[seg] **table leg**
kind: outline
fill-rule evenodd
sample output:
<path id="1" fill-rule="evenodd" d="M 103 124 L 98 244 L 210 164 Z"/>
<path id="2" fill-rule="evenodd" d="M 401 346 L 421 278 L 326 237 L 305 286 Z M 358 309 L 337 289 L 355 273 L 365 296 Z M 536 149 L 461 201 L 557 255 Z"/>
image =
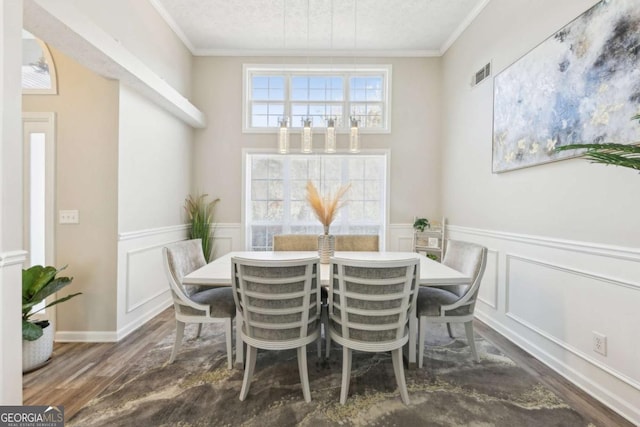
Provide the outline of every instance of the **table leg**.
<path id="1" fill-rule="evenodd" d="M 243 322 L 241 313 L 238 311 L 236 311 L 236 333 L 235 346 L 236 358 L 235 367 L 242 370 L 244 367 L 244 344 L 242 340 L 241 334 L 242 322 Z"/>
<path id="2" fill-rule="evenodd" d="M 417 344 L 418 322 L 415 305 L 411 313 L 409 313 L 409 339 L 405 347 L 405 356 L 407 360 L 409 369 L 413 369 L 417 368 L 417 359 L 416 354 L 417 348 Z"/>

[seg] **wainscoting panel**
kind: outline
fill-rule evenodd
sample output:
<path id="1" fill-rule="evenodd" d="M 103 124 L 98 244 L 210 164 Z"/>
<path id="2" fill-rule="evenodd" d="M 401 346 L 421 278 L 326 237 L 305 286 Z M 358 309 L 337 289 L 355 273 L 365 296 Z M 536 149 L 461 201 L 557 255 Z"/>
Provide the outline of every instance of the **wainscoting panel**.
<path id="1" fill-rule="evenodd" d="M 640 249 L 492 231 L 450 225 L 447 231 L 450 238 L 479 243 L 491 248 L 476 313 L 477 317 L 580 387 L 634 423 L 640 423 L 640 354 L 638 326 L 640 322 Z M 594 351 L 594 333 L 606 335 L 606 355 Z"/>
<path id="2" fill-rule="evenodd" d="M 118 244 L 118 306 L 116 340 L 121 339 L 158 314 L 172 303 L 162 258 L 162 248 L 167 244 L 187 239 L 187 226 L 183 225 L 172 226 L 120 234 Z"/>

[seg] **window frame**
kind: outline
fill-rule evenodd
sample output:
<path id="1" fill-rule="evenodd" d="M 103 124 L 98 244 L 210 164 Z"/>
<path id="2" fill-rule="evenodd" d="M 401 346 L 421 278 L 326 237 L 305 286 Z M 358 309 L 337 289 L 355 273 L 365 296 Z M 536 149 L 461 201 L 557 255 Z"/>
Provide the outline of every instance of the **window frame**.
<path id="1" fill-rule="evenodd" d="M 242 133 L 265 133 L 270 134 L 278 132 L 278 127 L 251 127 L 251 80 L 254 75 L 285 76 L 284 93 L 284 116 L 291 118 L 291 105 L 297 103 L 305 103 L 329 105 L 343 105 L 342 125 L 336 128 L 336 133 L 345 134 L 349 133 L 349 117 L 351 104 L 369 104 L 365 101 L 351 101 L 350 96 L 349 77 L 383 76 L 382 86 L 383 94 L 381 103 L 383 125 L 379 128 L 360 127 L 360 132 L 364 134 L 391 134 L 392 74 L 392 66 L 388 64 L 371 64 L 363 65 L 335 64 L 331 65 L 321 64 L 306 65 L 294 64 L 243 64 Z M 301 76 L 340 76 L 343 80 L 344 101 L 298 101 L 291 99 L 291 79 L 292 75 Z M 301 131 L 301 123 L 289 123 L 289 128 L 295 132 Z M 314 128 L 323 130 L 324 126 Z M 267 103 L 271 101 L 255 101 Z"/>
<path id="2" fill-rule="evenodd" d="M 241 239 L 243 246 L 243 250 L 249 250 L 251 246 L 249 229 L 251 225 L 248 221 L 247 215 L 248 203 L 247 197 L 251 183 L 250 175 L 246 168 L 250 166 L 250 155 L 281 155 L 277 151 L 272 149 L 268 150 L 252 148 L 244 148 L 242 151 L 242 180 L 241 203 Z M 380 251 L 385 250 L 389 235 L 390 221 L 390 200 L 391 176 L 390 172 L 391 164 L 391 151 L 388 149 L 365 149 L 357 153 L 337 152 L 341 155 L 356 156 L 379 155 L 383 156 L 385 160 L 384 207 L 384 218 L 379 225 L 383 228 L 379 234 L 379 243 Z M 318 153 L 306 154 L 310 156 L 316 155 L 329 156 L 333 154 Z"/>

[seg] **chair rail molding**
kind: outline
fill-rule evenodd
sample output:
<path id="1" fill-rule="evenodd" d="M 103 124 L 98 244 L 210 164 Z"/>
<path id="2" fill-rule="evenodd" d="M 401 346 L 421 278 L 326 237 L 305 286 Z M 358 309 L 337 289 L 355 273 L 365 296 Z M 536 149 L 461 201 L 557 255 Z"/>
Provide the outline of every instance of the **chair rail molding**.
<path id="1" fill-rule="evenodd" d="M 640 248 L 635 248 L 588 242 L 578 241 L 541 236 L 523 234 L 482 229 L 452 225 L 447 224 L 447 231 L 456 232 L 480 236 L 490 237 L 559 249 L 561 249 L 614 258 L 640 262 Z"/>
<path id="2" fill-rule="evenodd" d="M 26 261 L 27 255 L 27 251 L 23 250 L 13 250 L 15 251 L 0 252 L 0 269 L 6 266 L 10 266 L 18 264 L 22 264 Z"/>

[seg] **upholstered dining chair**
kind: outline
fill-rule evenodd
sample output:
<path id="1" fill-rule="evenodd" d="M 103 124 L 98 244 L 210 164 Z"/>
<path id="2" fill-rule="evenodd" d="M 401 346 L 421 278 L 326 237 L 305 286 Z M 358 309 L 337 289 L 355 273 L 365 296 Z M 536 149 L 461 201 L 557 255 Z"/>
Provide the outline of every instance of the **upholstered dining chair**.
<path id="1" fill-rule="evenodd" d="M 273 235 L 273 251 L 314 251 L 318 250 L 318 235 L 288 234 L 281 235 Z"/>
<path id="2" fill-rule="evenodd" d="M 335 235 L 335 251 L 368 251 L 375 252 L 379 251 L 379 235 Z"/>
<path id="3" fill-rule="evenodd" d="M 247 344 L 247 357 L 242 387 L 239 398 L 242 402 L 247 397 L 256 363 L 257 349 L 274 350 L 297 349 L 298 366 L 304 399 L 307 403 L 311 401 L 308 376 L 306 345 L 318 339 L 320 313 L 319 258 L 315 256 L 292 260 L 255 260 L 237 257 L 232 257 L 232 286 L 234 299 L 243 319 L 241 334 L 243 342 Z"/>
<path id="4" fill-rule="evenodd" d="M 414 308 L 418 287 L 416 279 L 420 276 L 418 258 L 389 261 L 380 261 L 352 260 L 332 257 L 331 272 L 331 286 L 329 294 L 330 333 L 332 339 L 343 346 L 343 364 L 340 403 L 345 404 L 348 393 L 351 372 L 352 350 L 371 352 L 380 352 L 391 351 L 395 376 L 402 400 L 406 405 L 410 403 L 406 386 L 402 356 L 402 348 L 409 338 L 408 317 Z"/>
<path id="5" fill-rule="evenodd" d="M 176 336 L 169 363 L 173 363 L 182 343 L 186 323 L 198 323 L 197 337 L 201 335 L 202 324 L 207 323 L 223 322 L 225 326 L 227 360 L 229 369 L 232 369 L 232 321 L 235 317 L 236 311 L 232 290 L 227 287 L 222 288 L 200 287 L 182 284 L 183 277 L 206 264 L 203 253 L 200 238 L 179 242 L 168 245 L 163 248 L 164 264 L 174 304 L 176 323 Z"/>
<path id="6" fill-rule="evenodd" d="M 273 251 L 318 251 L 318 235 L 288 234 L 284 234 L 282 235 L 273 235 Z M 325 342 L 328 337 L 328 323 L 327 304 L 326 304 L 328 292 L 326 287 L 321 287 L 321 293 L 322 309 L 321 318 L 324 329 Z M 322 337 L 322 331 L 321 331 L 318 338 L 317 347 L 318 358 L 322 358 L 322 351 L 321 347 Z M 329 356 L 329 351 L 330 345 L 326 345 L 326 355 Z"/>
<path id="7" fill-rule="evenodd" d="M 465 327 L 466 337 L 474 359 L 479 363 L 479 358 L 476 350 L 473 329 L 474 310 L 479 289 L 486 265 L 487 255 L 487 248 L 477 244 L 453 240 L 449 240 L 443 263 L 452 268 L 472 278 L 471 284 L 467 285 L 444 286 L 438 287 L 420 287 L 417 302 L 417 315 L 419 319 L 419 347 L 418 362 L 420 369 L 423 365 L 425 336 L 428 323 L 447 323 L 447 328 L 452 323 L 463 323 Z"/>

